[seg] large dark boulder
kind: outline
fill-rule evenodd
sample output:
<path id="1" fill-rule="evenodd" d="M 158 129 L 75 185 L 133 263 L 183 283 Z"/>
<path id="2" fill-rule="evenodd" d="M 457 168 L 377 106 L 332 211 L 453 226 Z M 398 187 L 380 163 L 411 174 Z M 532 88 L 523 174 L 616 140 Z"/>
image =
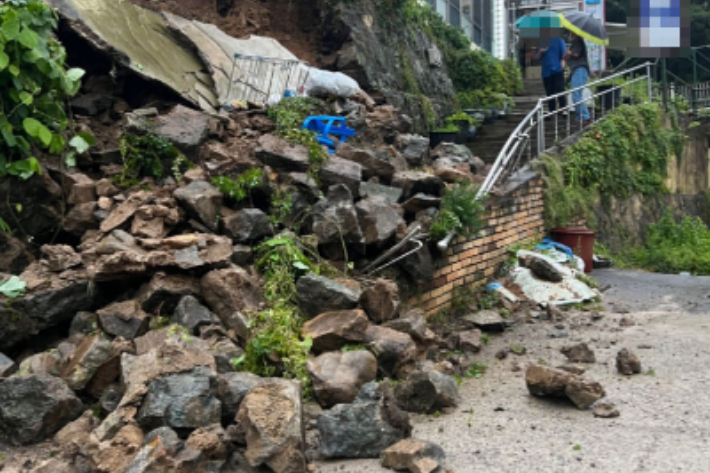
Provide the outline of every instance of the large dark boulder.
<path id="1" fill-rule="evenodd" d="M 360 225 L 367 246 L 377 250 L 382 249 L 393 242 L 394 237 L 400 223 L 405 224 L 396 206 L 383 198 L 371 197 L 360 201 L 356 206 Z"/>
<path id="2" fill-rule="evenodd" d="M 403 383 L 397 387 L 396 394 L 399 406 L 403 409 L 410 412 L 425 413 L 433 413 L 434 411 L 456 406 L 459 401 L 458 386 L 454 378 L 445 374 L 435 371 L 430 371 L 426 372 L 418 372 L 414 373 Z"/>
<path id="3" fill-rule="evenodd" d="M 148 392 L 137 415 L 137 420 L 142 427 L 152 429 L 163 426 L 181 429 L 192 429 L 220 422 L 221 416 L 221 403 L 216 397 L 216 379 L 207 367 L 198 367 L 189 372 L 171 375 L 151 381 L 148 387 Z"/>
<path id="4" fill-rule="evenodd" d="M 325 312 L 349 310 L 357 307 L 360 296 L 360 292 L 323 276 L 317 275 L 313 273 L 309 273 L 298 280 L 297 286 L 299 306 L 306 316 L 311 318 Z"/>
<path id="5" fill-rule="evenodd" d="M 343 258 L 343 243 L 352 248 L 363 250 L 364 238 L 360 227 L 357 213 L 350 190 L 342 183 L 329 188 L 326 198 L 318 202 L 313 208 L 313 216 L 312 229 L 317 238 L 318 242 L 326 257 L 333 259 Z"/>
<path id="6" fill-rule="evenodd" d="M 80 416 L 83 410 L 83 404 L 61 379 L 45 374 L 12 377 L 0 382 L 0 435 L 5 437 L 13 443 L 26 444 L 38 442 L 47 438 L 55 433 L 67 424 Z"/>
<path id="7" fill-rule="evenodd" d="M 374 381 L 378 372 L 377 360 L 373 354 L 365 350 L 357 350 L 353 351 L 325 353 L 308 361 L 307 368 L 312 381 L 315 396 L 320 405 L 326 408 L 339 404 L 346 404 L 355 400 L 362 386 L 366 383 Z"/>
<path id="8" fill-rule="evenodd" d="M 318 416 L 317 424 L 321 439 L 320 452 L 327 458 L 378 458 L 383 450 L 412 434 L 408 416 L 398 409 L 390 391 L 383 386 L 378 389 L 374 383 L 367 383 L 362 389 L 358 398 L 353 404 L 339 404 Z"/>
<path id="9" fill-rule="evenodd" d="M 33 263 L 19 277 L 27 283 L 27 294 L 9 301 L 0 295 L 0 347 L 8 349 L 46 329 L 71 321 L 77 312 L 92 310 L 101 303 L 104 295 L 104 286 L 96 284 L 91 291 L 88 276 L 77 273 L 73 279 L 61 279 L 55 274 L 50 273 L 37 263 Z"/>

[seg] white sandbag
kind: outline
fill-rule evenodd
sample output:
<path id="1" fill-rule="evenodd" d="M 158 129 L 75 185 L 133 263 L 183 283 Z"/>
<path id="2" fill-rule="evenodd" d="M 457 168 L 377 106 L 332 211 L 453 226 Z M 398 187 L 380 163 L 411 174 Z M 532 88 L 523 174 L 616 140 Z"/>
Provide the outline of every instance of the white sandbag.
<path id="1" fill-rule="evenodd" d="M 360 89 L 359 84 L 352 78 L 342 73 L 322 70 L 314 68 L 310 68 L 309 73 L 304 85 L 305 93 L 310 96 L 333 96 L 345 98 L 349 98 L 357 94 Z"/>

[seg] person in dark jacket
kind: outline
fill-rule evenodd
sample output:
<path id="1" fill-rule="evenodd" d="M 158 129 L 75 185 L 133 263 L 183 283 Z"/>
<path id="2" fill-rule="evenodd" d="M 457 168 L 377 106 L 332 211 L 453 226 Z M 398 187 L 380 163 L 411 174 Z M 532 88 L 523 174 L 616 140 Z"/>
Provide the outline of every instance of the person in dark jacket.
<path id="1" fill-rule="evenodd" d="M 571 45 L 567 53 L 567 63 L 570 69 L 571 79 L 571 86 L 573 90 L 585 86 L 589 78 L 589 66 L 586 45 L 584 39 L 579 36 L 573 34 Z M 576 119 L 581 121 L 583 126 L 590 124 L 590 114 L 586 103 L 583 102 L 583 94 L 582 89 L 572 92 L 572 99 L 575 104 Z"/>
<path id="2" fill-rule="evenodd" d="M 551 37 L 547 48 L 538 49 L 536 57 L 541 59 L 542 78 L 547 96 L 555 95 L 564 92 L 565 88 L 564 69 L 564 60 L 566 53 L 566 44 L 562 38 L 558 37 Z M 548 107 L 550 112 L 554 112 L 557 108 L 564 108 L 566 104 L 565 95 L 547 101 Z"/>

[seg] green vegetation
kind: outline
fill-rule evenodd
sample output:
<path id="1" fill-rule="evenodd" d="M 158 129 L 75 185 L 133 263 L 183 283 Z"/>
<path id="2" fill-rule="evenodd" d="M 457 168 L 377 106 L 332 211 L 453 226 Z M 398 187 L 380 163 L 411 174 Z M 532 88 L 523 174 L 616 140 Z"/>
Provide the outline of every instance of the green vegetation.
<path id="1" fill-rule="evenodd" d="M 449 123 L 445 126 L 441 127 L 434 130 L 434 132 L 441 133 L 457 133 L 461 130 L 460 129 L 458 125 L 451 123 Z"/>
<path id="2" fill-rule="evenodd" d="M 279 135 L 284 136 L 290 131 L 296 129 L 300 129 L 304 120 L 316 110 L 319 102 L 312 98 L 300 97 L 284 98 L 276 105 L 268 109 L 268 116 L 275 122 L 276 130 Z"/>
<path id="3" fill-rule="evenodd" d="M 251 335 L 246 346 L 245 355 L 232 361 L 235 368 L 264 376 L 272 376 L 279 375 L 300 381 L 307 395 L 310 391 L 310 379 L 307 372 L 306 364 L 313 341 L 308 338 L 304 339 L 300 336 L 303 318 L 297 303 L 296 280 L 309 271 L 319 273 L 329 268 L 320 263 L 316 264 L 312 260 L 320 261 L 315 247 L 292 235 L 282 235 L 266 241 L 257 248 L 256 267 L 263 273 L 266 280 L 265 293 L 270 309 L 251 315 L 250 331 Z"/>
<path id="4" fill-rule="evenodd" d="M 181 180 L 184 172 L 194 166 L 177 148 L 164 137 L 153 134 L 138 135 L 131 133 L 125 133 L 119 142 L 119 146 L 123 162 L 123 171 L 115 180 L 117 184 L 124 186 L 135 184 L 140 177 L 151 177 L 155 179 L 161 179 L 169 175 L 173 176 L 177 181 Z"/>
<path id="5" fill-rule="evenodd" d="M 576 279 L 582 282 L 591 288 L 596 289 L 600 288 L 599 282 L 593 277 L 585 274 L 579 273 L 575 275 Z"/>
<path id="6" fill-rule="evenodd" d="M 88 134 L 78 134 L 70 139 L 70 123 L 63 107 L 65 101 L 79 91 L 83 69 L 65 69 L 66 52 L 60 43 L 54 38 L 53 33 L 57 26 L 57 19 L 50 7 L 40 0 L 12 0 L 0 4 L 0 137 L 0 177 L 8 175 L 26 179 L 42 171 L 36 156 L 40 152 L 64 156 L 69 165 L 73 164 L 74 154 L 86 151 L 93 140 Z"/>
<path id="7" fill-rule="evenodd" d="M 481 120 L 479 118 L 478 120 L 463 112 L 458 112 L 446 118 L 446 122 L 450 124 L 458 125 L 458 124 L 463 122 L 469 126 L 478 126 L 481 124 Z"/>
<path id="8" fill-rule="evenodd" d="M 624 252 L 622 258 L 626 260 L 633 266 L 644 268 L 657 272 L 675 274 L 682 272 L 688 272 L 698 275 L 710 275 L 710 228 L 698 217 L 686 216 L 677 224 L 668 210 L 659 221 L 649 227 L 646 244 L 640 247 L 632 248 Z"/>
<path id="9" fill-rule="evenodd" d="M 465 98 L 459 105 L 465 108 L 471 106 L 484 106 L 484 104 L 467 102 L 465 93 L 478 90 L 485 91 L 484 96 L 487 102 L 498 93 L 506 96 L 504 103 L 512 96 L 522 91 L 523 86 L 522 75 L 515 61 L 511 59 L 500 61 L 484 50 L 471 51 L 471 41 L 462 30 L 449 24 L 426 3 L 415 0 L 377 0 L 378 10 L 378 21 L 382 21 L 391 29 L 406 24 L 411 35 L 413 31 L 423 31 L 442 51 L 447 69 L 457 92 L 462 93 L 458 99 Z M 424 99 L 416 80 L 411 62 L 400 47 L 400 65 L 405 88 L 409 93 L 419 96 L 426 108 Z M 433 124 L 425 112 L 428 125 L 433 129 Z"/>
<path id="10" fill-rule="evenodd" d="M 452 230 L 456 230 L 466 236 L 470 236 L 476 233 L 484 226 L 485 222 L 482 217 L 485 211 L 484 198 L 476 199 L 479 187 L 470 182 L 459 182 L 453 186 L 449 187 L 441 201 L 440 210 L 432 223 L 430 234 L 433 239 L 438 240 L 445 237 Z"/>
<path id="11" fill-rule="evenodd" d="M 307 117 L 314 114 L 320 103 L 317 99 L 305 97 L 284 98 L 276 105 L 268 109 L 268 116 L 275 122 L 277 134 L 293 143 L 303 145 L 308 149 L 311 168 L 309 172 L 314 178 L 318 177 L 322 166 L 328 158 L 328 154 L 323 145 L 318 142 L 315 133 L 302 129 L 302 124 Z"/>
<path id="12" fill-rule="evenodd" d="M 634 106 L 621 106 L 602 121 L 594 125 L 576 144 L 565 151 L 563 166 L 565 177 L 571 186 L 577 186 L 592 190 L 598 190 L 601 195 L 625 197 L 635 192 L 649 194 L 663 191 L 669 157 L 680 149 L 678 145 L 683 145 L 685 137 L 677 127 L 665 128 L 661 108 L 658 103 L 647 103 Z"/>
<path id="13" fill-rule="evenodd" d="M 664 116 L 658 103 L 646 103 L 632 106 L 624 105 L 608 115 L 606 119 L 592 126 L 577 143 L 567 149 L 559 160 L 549 156 L 542 157 L 541 167 L 545 175 L 545 219 L 548 228 L 568 226 L 579 219 L 592 219 L 593 204 L 597 195 L 605 200 L 612 196 L 624 198 L 635 192 L 647 195 L 666 191 L 664 183 L 670 156 L 681 154 L 686 138 L 675 122 L 670 128 L 664 127 Z"/>
<path id="14" fill-rule="evenodd" d="M 488 368 L 486 364 L 475 363 L 465 372 L 465 377 L 470 378 L 475 378 L 477 379 L 482 377 L 486 372 Z"/>
<path id="15" fill-rule="evenodd" d="M 235 178 L 231 178 L 227 176 L 219 176 L 212 179 L 212 184 L 230 200 L 234 202 L 241 202 L 247 198 L 251 198 L 251 192 L 255 189 L 265 184 L 265 178 L 264 173 L 261 169 L 253 168 L 246 171 Z"/>

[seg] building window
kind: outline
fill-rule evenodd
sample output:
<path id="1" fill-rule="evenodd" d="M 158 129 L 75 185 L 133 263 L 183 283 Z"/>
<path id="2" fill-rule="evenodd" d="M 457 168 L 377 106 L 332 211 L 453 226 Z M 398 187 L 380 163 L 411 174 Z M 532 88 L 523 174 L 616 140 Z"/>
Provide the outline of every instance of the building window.
<path id="1" fill-rule="evenodd" d="M 460 27 L 461 25 L 461 20 L 460 13 L 459 9 L 455 7 L 451 4 L 449 7 L 449 23 L 454 26 L 456 27 Z"/>

